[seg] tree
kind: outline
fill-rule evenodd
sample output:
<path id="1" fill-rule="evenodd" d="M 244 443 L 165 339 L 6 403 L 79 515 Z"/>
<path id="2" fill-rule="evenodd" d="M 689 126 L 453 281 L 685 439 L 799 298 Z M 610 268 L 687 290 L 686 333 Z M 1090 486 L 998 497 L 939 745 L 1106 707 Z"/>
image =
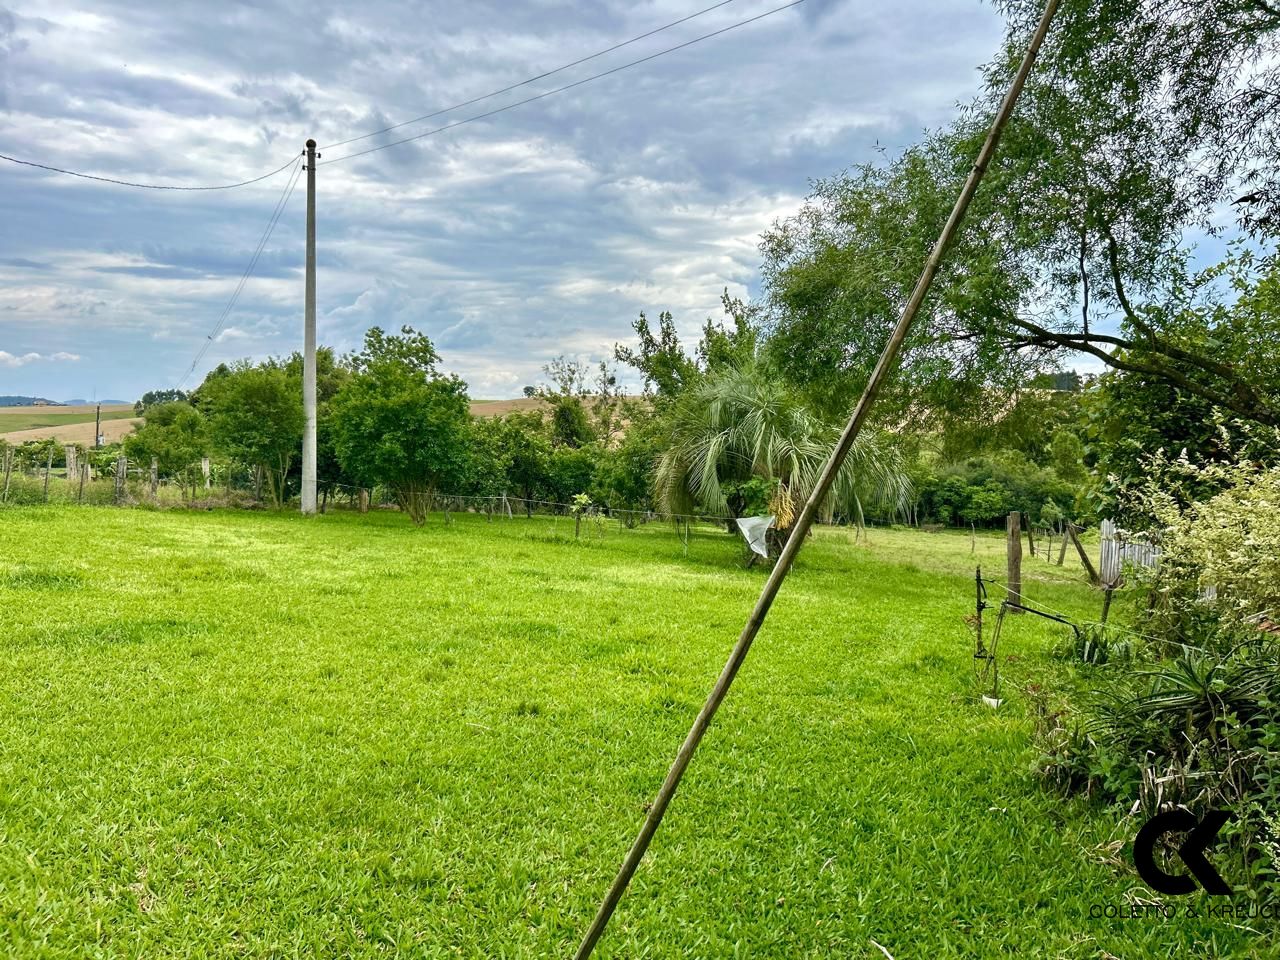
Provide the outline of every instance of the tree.
<path id="1" fill-rule="evenodd" d="M 225 454 L 262 471 L 274 506 L 282 508 L 287 496 L 287 480 L 291 465 L 300 453 L 304 419 L 301 401 L 301 382 L 279 361 L 271 360 L 255 365 L 246 360 L 228 366 L 221 366 L 208 376 L 197 392 L 201 409 L 207 416 L 212 443 Z"/>
<path id="2" fill-rule="evenodd" d="M 389 335 L 376 326 L 366 333 L 363 349 L 351 358 L 353 375 L 339 390 L 333 401 L 334 440 L 338 458 L 344 469 L 370 486 L 377 482 L 386 483 L 415 524 L 422 525 L 438 490 L 454 490 L 465 480 L 470 413 L 465 383 L 455 375 L 444 375 L 435 368 L 440 359 L 428 337 L 406 326 L 399 335 Z"/>
<path id="3" fill-rule="evenodd" d="M 512 487 L 525 502 L 526 516 L 532 515 L 532 503 L 546 489 L 552 448 L 544 417 L 536 411 L 522 413 L 513 413 L 502 419 L 501 444 L 502 455 L 507 465 L 507 477 Z"/>
<path id="4" fill-rule="evenodd" d="M 1275 221 L 1278 78 L 1276 46 L 1280 21 L 1273 6 L 1254 0 L 1098 0 L 1068 0 L 958 238 L 921 314 L 885 413 L 899 420 L 981 415 L 981 409 L 1069 351 L 1083 352 L 1111 367 L 1160 379 L 1240 417 L 1267 424 L 1280 423 L 1280 401 L 1273 378 L 1258 379 L 1280 359 L 1274 334 L 1261 340 L 1258 364 L 1232 363 L 1247 343 L 1222 322 L 1232 298 L 1189 269 L 1183 238 L 1189 227 L 1212 228 L 1212 218 L 1242 179 L 1259 188 L 1242 227 Z M 1006 53 L 986 68 L 987 87 L 954 124 L 890 159 L 819 182 L 804 210 L 766 235 L 764 280 L 771 353 L 793 382 L 811 384 L 811 396 L 844 412 L 874 363 L 975 155 L 1039 5 L 1020 1 L 1004 5 L 1011 15 Z"/>
<path id="5" fill-rule="evenodd" d="M 664 440 L 659 419 L 652 415 L 641 415 L 632 421 L 621 441 L 615 446 L 605 448 L 599 452 L 595 478 L 595 499 L 607 505 L 610 510 L 623 511 L 620 515 L 625 525 L 630 527 L 635 525 L 635 512 L 648 510 L 653 506 L 652 493 L 655 464 Z"/>
<path id="6" fill-rule="evenodd" d="M 729 319 L 728 325 L 706 318 L 701 337 L 693 357 L 686 353 L 680 341 L 671 312 L 665 310 L 659 314 L 658 333 L 654 334 L 644 313 L 632 324 L 638 340 L 637 347 L 614 345 L 615 360 L 638 371 L 644 377 L 644 392 L 660 405 L 672 399 L 701 380 L 707 373 L 749 361 L 755 355 L 759 331 L 754 308 L 729 295 L 726 289 L 721 298 L 724 313 Z"/>
<path id="7" fill-rule="evenodd" d="M 181 495 L 193 494 L 202 476 L 200 462 L 209 450 L 208 426 L 203 415 L 184 400 L 164 403 L 154 403 L 148 409 L 145 423 L 123 439 L 123 450 L 128 459 L 146 465 L 155 457 L 160 474 L 178 481 Z"/>
<path id="8" fill-rule="evenodd" d="M 157 405 L 166 403 L 185 402 L 188 398 L 188 393 L 179 389 L 164 389 L 149 391 L 143 394 L 142 398 L 135 403 L 134 408 L 136 414 L 142 416 L 148 408 Z"/>
<path id="9" fill-rule="evenodd" d="M 782 534 L 791 529 L 838 437 L 839 427 L 818 418 L 761 362 L 752 361 L 742 366 L 718 371 L 678 396 L 663 426 L 669 441 L 656 461 L 655 498 L 668 513 L 708 512 L 723 515 L 733 511 L 726 488 L 757 477 L 771 484 L 770 509 Z M 865 431 L 851 450 L 822 509 L 828 517 L 836 513 L 859 520 L 866 505 L 900 510 L 908 503 L 908 484 L 900 456 L 886 434 Z"/>

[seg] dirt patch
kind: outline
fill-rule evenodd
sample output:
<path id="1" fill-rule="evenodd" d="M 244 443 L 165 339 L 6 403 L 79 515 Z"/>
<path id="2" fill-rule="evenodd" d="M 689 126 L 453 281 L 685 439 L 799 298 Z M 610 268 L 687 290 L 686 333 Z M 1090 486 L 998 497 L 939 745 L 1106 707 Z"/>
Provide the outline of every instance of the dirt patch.
<path id="1" fill-rule="evenodd" d="M 14 444 L 20 444 L 29 440 L 42 440 L 50 437 L 64 443 L 77 443 L 89 448 L 94 445 L 94 424 L 91 420 L 86 422 L 0 433 L 0 438 Z M 126 419 L 104 420 L 101 425 L 101 431 L 105 438 L 105 443 L 113 443 L 121 440 L 143 422 L 143 418 L 135 417 Z M 0 418 L 0 429 L 3 429 L 3 418 Z"/>

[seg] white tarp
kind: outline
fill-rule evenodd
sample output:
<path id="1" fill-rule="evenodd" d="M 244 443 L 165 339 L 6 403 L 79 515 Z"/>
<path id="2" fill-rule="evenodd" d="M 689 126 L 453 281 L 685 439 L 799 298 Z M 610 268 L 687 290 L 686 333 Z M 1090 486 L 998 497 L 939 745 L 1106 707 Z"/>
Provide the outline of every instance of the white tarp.
<path id="1" fill-rule="evenodd" d="M 753 517 L 739 518 L 735 521 L 752 551 L 764 558 L 768 559 L 768 547 L 766 539 L 767 531 L 774 525 L 775 517 L 771 515 Z"/>

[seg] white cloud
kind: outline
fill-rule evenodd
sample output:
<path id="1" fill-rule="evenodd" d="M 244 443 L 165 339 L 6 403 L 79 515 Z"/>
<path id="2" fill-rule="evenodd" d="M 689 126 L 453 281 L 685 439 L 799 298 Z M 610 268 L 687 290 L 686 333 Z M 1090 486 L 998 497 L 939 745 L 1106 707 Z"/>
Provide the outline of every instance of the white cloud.
<path id="1" fill-rule="evenodd" d="M 79 361 L 80 355 L 64 352 L 56 352 L 48 355 L 32 352 L 16 355 L 0 349 L 0 366 L 15 368 L 41 361 Z"/>

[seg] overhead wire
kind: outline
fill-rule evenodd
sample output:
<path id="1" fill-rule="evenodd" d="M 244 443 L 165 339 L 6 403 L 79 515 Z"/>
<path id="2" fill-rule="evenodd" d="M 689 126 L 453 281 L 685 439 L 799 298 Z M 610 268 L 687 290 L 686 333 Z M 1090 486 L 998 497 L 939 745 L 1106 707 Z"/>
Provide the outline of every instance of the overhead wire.
<path id="1" fill-rule="evenodd" d="M 296 161 L 292 160 L 269 172 L 254 178 L 229 184 L 211 185 L 175 185 L 138 182 L 85 173 L 32 161 L 19 159 L 5 154 L 0 154 L 0 159 L 19 165 L 31 167 L 63 175 L 94 181 L 142 189 L 177 191 L 212 191 L 227 190 L 250 185 L 269 179 L 282 172 Z"/>
<path id="2" fill-rule="evenodd" d="M 774 15 L 801 4 L 807 0 L 790 0 L 792 1 L 759 14 L 654 53 L 547 91 L 414 135 L 320 162 L 318 166 L 334 164 L 381 151 L 392 147 L 426 138 L 460 126 L 500 114 L 524 105 L 547 98 L 648 62 Z"/>
<path id="3" fill-rule="evenodd" d="M 229 318 L 248 280 L 255 269 L 264 249 L 281 217 L 291 195 L 300 177 L 302 169 L 302 159 L 300 155 L 292 162 L 296 165 L 283 191 L 278 199 L 262 235 L 231 296 L 222 310 L 213 328 L 178 384 L 178 390 L 183 388 L 199 363 L 204 357 Z"/>
<path id="4" fill-rule="evenodd" d="M 692 20 L 736 1 L 732 0 L 721 0 L 716 3 L 676 20 L 596 52 L 494 91 L 442 108 L 431 113 L 393 124 L 380 129 L 322 146 L 322 150 L 334 148 L 363 140 L 460 109 L 508 92 L 549 77 L 603 56 Z"/>

